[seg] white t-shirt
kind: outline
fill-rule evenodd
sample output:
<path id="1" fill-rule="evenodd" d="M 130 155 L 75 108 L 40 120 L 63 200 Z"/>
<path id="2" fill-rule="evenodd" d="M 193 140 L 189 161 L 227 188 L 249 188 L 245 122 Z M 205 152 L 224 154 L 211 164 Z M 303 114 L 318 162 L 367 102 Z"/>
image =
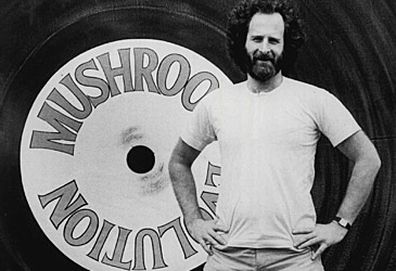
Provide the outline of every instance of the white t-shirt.
<path id="1" fill-rule="evenodd" d="M 226 237 L 228 246 L 260 248 L 293 248 L 292 230 L 296 228 L 313 228 L 316 222 L 316 215 L 310 192 L 314 178 L 314 161 L 317 143 L 321 133 L 328 137 L 334 147 L 361 129 L 353 117 L 340 101 L 327 91 L 311 85 L 283 77 L 282 85 L 268 93 L 254 93 L 248 90 L 246 82 L 240 83 L 231 88 L 217 90 L 210 93 L 197 105 L 187 128 L 181 136 L 182 140 L 193 148 L 200 150 L 213 141 L 218 140 L 220 149 L 222 173 L 222 178 L 216 212 L 221 222 L 230 228 Z"/>

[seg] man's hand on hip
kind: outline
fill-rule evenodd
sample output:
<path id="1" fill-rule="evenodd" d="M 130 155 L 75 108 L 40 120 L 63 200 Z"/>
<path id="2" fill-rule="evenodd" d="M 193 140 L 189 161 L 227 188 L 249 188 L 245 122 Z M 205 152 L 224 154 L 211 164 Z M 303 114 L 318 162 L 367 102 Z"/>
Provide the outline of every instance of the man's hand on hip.
<path id="1" fill-rule="evenodd" d="M 348 231 L 348 230 L 339 225 L 337 222 L 334 221 L 328 224 L 316 224 L 316 227 L 313 229 L 295 229 L 293 232 L 296 241 L 294 245 L 296 248 L 301 249 L 306 248 L 312 246 L 316 246 L 318 247 L 312 256 L 312 260 L 313 260 L 320 255 L 329 247 L 340 242 L 344 238 Z"/>
<path id="2" fill-rule="evenodd" d="M 226 241 L 221 235 L 221 233 L 225 233 L 229 230 L 225 226 L 218 224 L 218 220 L 206 220 L 198 218 L 199 219 L 195 219 L 188 223 L 186 223 L 189 231 L 192 236 L 203 248 L 209 255 L 213 254 L 212 250 L 212 246 L 226 245 Z"/>

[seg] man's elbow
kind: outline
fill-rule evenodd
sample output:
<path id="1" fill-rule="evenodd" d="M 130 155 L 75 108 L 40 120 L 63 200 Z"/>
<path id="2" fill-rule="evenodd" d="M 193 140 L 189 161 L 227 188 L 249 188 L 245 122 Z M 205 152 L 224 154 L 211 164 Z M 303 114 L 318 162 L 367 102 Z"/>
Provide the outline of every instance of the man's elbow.
<path id="1" fill-rule="evenodd" d="M 171 177 L 171 181 L 172 180 L 172 176 L 174 175 L 177 170 L 178 165 L 177 158 L 176 160 L 173 154 L 170 158 L 169 162 L 168 163 L 168 171 Z"/>
<path id="2" fill-rule="evenodd" d="M 379 171 L 380 167 L 381 169 L 382 162 L 378 154 L 377 154 L 375 158 L 374 158 L 372 162 L 373 163 L 373 167 L 377 170 L 375 171 Z"/>
<path id="3" fill-rule="evenodd" d="M 181 157 L 176 154 L 172 154 L 169 160 L 168 165 L 168 171 L 171 178 L 171 181 L 174 181 L 178 179 L 174 177 L 177 176 L 184 171 L 189 168 L 189 167 Z"/>
<path id="4" fill-rule="evenodd" d="M 378 155 L 377 151 L 373 151 L 370 155 L 368 155 L 367 159 L 367 163 L 372 169 L 374 171 L 377 173 L 381 167 L 382 163 L 382 162 L 379 155 Z"/>

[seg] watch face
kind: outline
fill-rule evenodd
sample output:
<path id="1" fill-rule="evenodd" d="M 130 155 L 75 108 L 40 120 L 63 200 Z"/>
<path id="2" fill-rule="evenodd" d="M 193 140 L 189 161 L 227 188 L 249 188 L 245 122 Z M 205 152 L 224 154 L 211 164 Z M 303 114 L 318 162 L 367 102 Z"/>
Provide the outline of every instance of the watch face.
<path id="1" fill-rule="evenodd" d="M 338 217 L 335 218 L 335 219 L 338 223 L 338 224 L 347 229 L 350 229 L 351 225 L 348 221 L 342 218 Z"/>

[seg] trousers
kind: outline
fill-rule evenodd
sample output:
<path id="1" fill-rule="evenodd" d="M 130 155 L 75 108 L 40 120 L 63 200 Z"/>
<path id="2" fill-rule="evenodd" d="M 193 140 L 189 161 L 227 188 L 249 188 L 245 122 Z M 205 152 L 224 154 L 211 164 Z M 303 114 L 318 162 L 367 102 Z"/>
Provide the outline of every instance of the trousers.
<path id="1" fill-rule="evenodd" d="M 212 248 L 214 255 L 209 256 L 204 268 L 204 271 L 324 271 L 320 256 L 313 260 L 311 259 L 312 251 L 310 248 L 300 252 L 287 249 L 257 249 L 233 247 L 228 247 L 220 249 Z"/>

